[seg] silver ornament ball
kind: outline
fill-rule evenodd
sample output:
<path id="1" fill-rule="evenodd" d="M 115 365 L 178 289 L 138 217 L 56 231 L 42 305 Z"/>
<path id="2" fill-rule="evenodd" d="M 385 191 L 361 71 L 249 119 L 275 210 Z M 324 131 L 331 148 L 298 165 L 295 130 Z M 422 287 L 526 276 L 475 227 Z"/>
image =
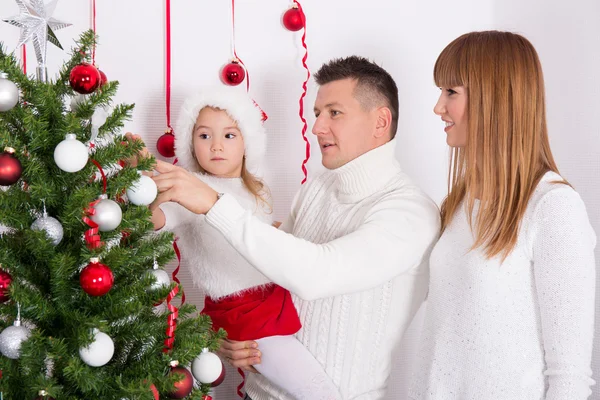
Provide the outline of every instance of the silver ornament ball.
<path id="1" fill-rule="evenodd" d="M 154 276 L 156 280 L 151 286 L 151 290 L 154 290 L 162 288 L 170 285 L 171 281 L 170 282 L 169 274 L 165 271 L 161 269 L 152 269 L 154 270 L 149 270 L 148 273 Z"/>
<path id="2" fill-rule="evenodd" d="M 99 225 L 98 229 L 103 232 L 105 232 L 113 230 L 119 226 L 122 220 L 122 211 L 119 205 L 115 201 L 104 198 L 99 203 L 94 206 L 95 214 L 90 217 L 92 221 Z"/>
<path id="3" fill-rule="evenodd" d="M 31 333 L 29 329 L 23 326 L 19 325 L 13 325 L 4 329 L 0 335 L 0 352 L 5 356 L 11 359 L 18 359 L 20 355 L 21 344 L 28 339 Z"/>
<path id="4" fill-rule="evenodd" d="M 52 217 L 48 216 L 42 216 L 34 221 L 30 228 L 33 230 L 41 230 L 45 231 L 47 235 L 52 242 L 55 246 L 59 244 L 63 237 L 63 228 L 60 222 L 56 219 Z"/>
<path id="5" fill-rule="evenodd" d="M 19 90 L 17 86 L 13 82 L 9 80 L 6 73 L 0 73 L 0 112 L 5 112 L 10 110 L 18 103 L 19 99 Z"/>

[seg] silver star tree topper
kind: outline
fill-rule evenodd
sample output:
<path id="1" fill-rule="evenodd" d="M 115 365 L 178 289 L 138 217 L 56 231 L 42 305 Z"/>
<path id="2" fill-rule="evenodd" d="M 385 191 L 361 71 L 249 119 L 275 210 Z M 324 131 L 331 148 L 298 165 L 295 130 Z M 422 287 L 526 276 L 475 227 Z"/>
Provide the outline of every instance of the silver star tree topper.
<path id="1" fill-rule="evenodd" d="M 46 59 L 47 41 L 62 49 L 62 47 L 54 31 L 70 26 L 72 24 L 59 21 L 52 17 L 58 0 L 52 0 L 48 4 L 44 4 L 44 0 L 15 0 L 20 10 L 21 14 L 2 20 L 21 29 L 19 41 L 17 48 L 23 44 L 31 40 L 34 46 L 38 65 L 38 79 L 46 81 Z"/>

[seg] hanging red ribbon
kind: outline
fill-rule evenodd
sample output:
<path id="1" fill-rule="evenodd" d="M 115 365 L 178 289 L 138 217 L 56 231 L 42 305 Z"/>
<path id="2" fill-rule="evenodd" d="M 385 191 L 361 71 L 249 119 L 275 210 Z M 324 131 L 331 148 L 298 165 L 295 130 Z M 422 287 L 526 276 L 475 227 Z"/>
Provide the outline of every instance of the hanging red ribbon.
<path id="1" fill-rule="evenodd" d="M 26 76 L 27 74 L 27 57 L 26 46 L 24 43 L 22 46 L 22 64 L 23 72 Z"/>
<path id="2" fill-rule="evenodd" d="M 241 376 L 242 377 L 242 381 L 240 385 L 238 385 L 237 389 L 237 393 L 240 398 L 244 398 L 244 394 L 242 391 L 245 385 L 245 376 L 244 371 L 240 368 L 238 368 L 238 372 Z"/>
<path id="3" fill-rule="evenodd" d="M 166 301 L 167 307 L 170 312 L 167 321 L 166 338 L 164 342 L 164 347 L 163 352 L 168 353 L 173 347 L 178 315 L 178 308 L 171 303 L 179 292 L 180 282 L 177 276 L 180 268 L 181 256 L 176 241 L 173 241 L 173 247 L 178 259 L 178 265 L 172 274 L 172 278 L 177 284 L 168 295 Z M 167 126 L 171 134 L 174 134 L 171 124 L 171 0 L 166 0 L 165 4 L 166 6 L 166 20 L 165 47 L 166 51 L 165 56 L 165 104 L 166 120 Z M 185 293 L 182 293 L 182 299 L 181 304 L 185 303 Z M 173 164 L 177 164 L 177 159 L 175 159 Z"/>
<path id="4" fill-rule="evenodd" d="M 305 50 L 305 53 L 302 59 L 302 64 L 307 73 L 306 78 L 302 85 L 303 91 L 299 101 L 299 115 L 303 125 L 302 132 L 302 136 L 305 143 L 305 158 L 302 163 L 302 171 L 304 175 L 304 178 L 300 184 L 304 184 L 307 180 L 308 171 L 307 170 L 306 165 L 310 157 L 310 144 L 306 134 L 308 127 L 307 122 L 304 116 L 304 99 L 307 93 L 307 84 L 310 77 L 310 71 L 306 63 L 308 56 L 308 51 L 305 39 L 306 39 L 306 19 L 301 4 L 296 0 L 293 1 L 297 6 L 302 16 L 303 27 L 302 44 Z"/>
<path id="5" fill-rule="evenodd" d="M 167 126 L 170 130 L 172 134 L 173 131 L 170 118 L 171 116 L 170 110 L 171 102 L 171 20 L 170 13 L 171 4 L 170 0 L 166 0 L 166 67 L 166 84 L 165 90 L 166 114 L 166 118 Z"/>
<path id="6" fill-rule="evenodd" d="M 92 27 L 94 34 L 94 39 L 92 51 L 92 64 L 95 65 L 96 42 L 95 36 L 96 34 L 96 0 L 92 0 Z"/>

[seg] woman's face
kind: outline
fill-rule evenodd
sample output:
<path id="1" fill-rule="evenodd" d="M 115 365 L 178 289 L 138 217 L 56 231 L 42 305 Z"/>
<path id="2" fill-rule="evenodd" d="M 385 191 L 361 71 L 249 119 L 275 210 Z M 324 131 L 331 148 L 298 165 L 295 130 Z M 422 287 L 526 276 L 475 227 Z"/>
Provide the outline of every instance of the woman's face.
<path id="1" fill-rule="evenodd" d="M 441 87 L 441 93 L 437 103 L 434 108 L 434 113 L 440 116 L 446 125 L 444 129 L 447 135 L 446 141 L 449 146 L 454 147 L 462 147 L 466 146 L 468 133 L 467 127 L 468 121 L 466 110 L 467 106 L 467 92 L 464 86 L 450 87 L 452 88 Z"/>

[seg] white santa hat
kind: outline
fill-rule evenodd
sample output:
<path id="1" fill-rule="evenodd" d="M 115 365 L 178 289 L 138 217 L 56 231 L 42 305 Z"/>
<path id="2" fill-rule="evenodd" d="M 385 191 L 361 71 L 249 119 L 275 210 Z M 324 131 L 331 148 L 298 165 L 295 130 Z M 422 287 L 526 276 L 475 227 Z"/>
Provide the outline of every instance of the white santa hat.
<path id="1" fill-rule="evenodd" d="M 178 160 L 178 165 L 192 172 L 199 172 L 199 166 L 194 154 L 192 138 L 193 130 L 200 111 L 206 107 L 218 108 L 226 112 L 236 123 L 242 134 L 244 140 L 246 163 L 246 169 L 255 176 L 259 176 L 260 168 L 264 158 L 266 147 L 266 134 L 262 123 L 263 113 L 246 92 L 233 87 L 224 86 L 202 88 L 197 94 L 188 98 L 183 105 L 174 131 L 175 137 L 175 154 Z"/>

